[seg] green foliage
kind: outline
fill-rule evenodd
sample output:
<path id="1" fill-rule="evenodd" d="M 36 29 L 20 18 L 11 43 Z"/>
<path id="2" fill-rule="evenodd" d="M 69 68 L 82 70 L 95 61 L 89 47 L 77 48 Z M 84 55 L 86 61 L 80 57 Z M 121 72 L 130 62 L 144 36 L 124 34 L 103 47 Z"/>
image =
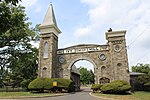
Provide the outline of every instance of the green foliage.
<path id="1" fill-rule="evenodd" d="M 58 86 L 56 87 L 67 88 L 68 88 L 70 84 L 72 81 L 67 79 L 59 78 L 53 78 L 52 81 L 57 81 Z"/>
<path id="2" fill-rule="evenodd" d="M 136 80 L 134 81 L 135 83 L 135 87 L 134 85 L 136 91 L 137 90 L 146 90 L 150 91 L 150 87 L 146 86 L 143 85 L 150 82 L 150 64 L 139 64 L 137 65 L 132 67 L 132 71 L 137 72 L 146 73 L 142 75 L 141 75 L 134 79 Z"/>
<path id="3" fill-rule="evenodd" d="M 143 85 L 145 86 L 150 86 L 150 82 L 148 82 Z"/>
<path id="4" fill-rule="evenodd" d="M 53 88 L 53 81 L 57 81 L 57 87 L 56 88 L 60 90 L 63 89 L 67 90 L 68 91 L 72 91 L 69 89 L 72 89 L 72 81 L 68 79 L 58 78 L 50 78 L 52 79 L 48 78 L 37 78 L 35 79 L 31 82 L 30 83 L 28 86 L 29 91 L 30 90 L 34 90 L 42 92 L 45 90 L 53 90 L 54 86 Z"/>
<path id="5" fill-rule="evenodd" d="M 38 52 L 36 48 L 34 48 L 33 47 L 32 52 L 19 54 L 18 57 L 19 55 L 19 59 L 15 58 L 10 57 L 12 58 L 10 58 L 12 62 L 11 61 L 10 65 L 12 68 L 12 72 L 15 76 L 19 76 L 19 75 L 25 79 L 35 79 L 37 75 L 36 74 L 38 66 L 37 59 L 38 61 Z"/>
<path id="6" fill-rule="evenodd" d="M 150 64 L 139 64 L 135 66 L 132 66 L 132 70 L 133 72 L 137 72 L 144 73 L 150 75 Z"/>
<path id="7" fill-rule="evenodd" d="M 23 88 L 27 89 L 29 84 L 31 81 L 30 79 L 24 79 L 20 84 L 22 88 Z"/>
<path id="8" fill-rule="evenodd" d="M 18 2 L 23 0 L 0 0 L 0 3 L 5 1 L 6 3 L 10 3 L 14 5 L 16 5 L 18 3 L 20 3 Z"/>
<path id="9" fill-rule="evenodd" d="M 29 19 L 28 18 L 25 13 L 25 8 L 17 3 L 22 0 L 0 0 L 0 24 L 0 48 L 2 48 L 2 50 L 0 52 L 0 75 L 2 75 L 5 83 L 7 83 L 7 81 L 5 81 L 5 77 L 8 76 L 11 78 L 9 79 L 14 81 L 9 82 L 14 86 L 12 87 L 19 86 L 20 86 L 20 83 L 25 80 L 31 80 L 35 79 L 37 75 L 36 74 L 38 62 L 37 64 L 38 57 L 37 59 L 38 53 L 38 51 L 35 47 L 34 49 L 30 43 L 35 35 L 35 31 L 31 30 L 28 25 L 32 24 L 27 21 Z"/>
<path id="10" fill-rule="evenodd" d="M 150 82 L 150 75 L 143 74 L 143 75 L 138 76 L 136 80 L 136 82 L 140 84 L 144 84 L 148 82 Z"/>
<path id="11" fill-rule="evenodd" d="M 35 36 L 32 38 L 35 42 L 40 41 L 40 31 L 38 27 L 41 25 L 39 24 L 38 24 L 35 26 L 36 27 L 31 29 L 35 32 Z"/>
<path id="12" fill-rule="evenodd" d="M 94 79 L 95 77 L 94 73 L 91 69 L 89 72 L 90 73 L 90 77 L 89 80 L 90 78 L 90 83 L 94 84 L 95 83 L 95 79 Z"/>
<path id="13" fill-rule="evenodd" d="M 48 78 L 37 78 L 35 79 L 31 82 L 29 83 L 28 88 L 32 90 L 36 90 L 45 89 L 51 89 L 52 87 L 52 80 Z"/>
<path id="14" fill-rule="evenodd" d="M 94 83 L 94 74 L 92 70 L 89 71 L 89 70 L 86 69 L 88 68 L 80 67 L 79 72 L 80 70 L 80 78 L 81 84 L 84 84 L 82 85 L 86 84 L 90 84 Z"/>
<path id="15" fill-rule="evenodd" d="M 13 47 L 19 46 L 18 47 L 21 45 L 24 46 L 24 44 L 29 44 L 28 42 L 30 41 L 30 37 L 34 36 L 35 33 L 31 30 L 30 31 L 29 25 L 30 25 L 29 21 L 28 23 L 26 22 L 28 18 L 27 18 L 25 13 L 23 12 L 25 12 L 25 8 L 20 5 L 16 6 L 15 6 L 8 4 L 7 4 L 3 2 L 4 3 L 0 3 L 1 8 L 0 11 L 1 9 L 0 19 L 3 19 L 1 20 L 0 21 L 0 43 L 1 43 L 0 47 L 3 47 L 8 46 L 12 48 Z M 26 45 L 25 46 L 26 48 Z"/>
<path id="16" fill-rule="evenodd" d="M 98 91 L 99 91 L 102 86 L 102 84 L 92 84 L 91 90 L 92 88 L 93 92 Z"/>
<path id="17" fill-rule="evenodd" d="M 121 80 L 117 80 L 110 83 L 106 84 L 105 84 L 101 87 L 101 91 L 104 93 L 112 93 L 116 94 L 125 93 L 131 89 L 131 87 L 129 83 L 125 81 Z"/>
<path id="18" fill-rule="evenodd" d="M 150 81 L 146 83 L 143 85 L 145 91 L 150 91 Z"/>

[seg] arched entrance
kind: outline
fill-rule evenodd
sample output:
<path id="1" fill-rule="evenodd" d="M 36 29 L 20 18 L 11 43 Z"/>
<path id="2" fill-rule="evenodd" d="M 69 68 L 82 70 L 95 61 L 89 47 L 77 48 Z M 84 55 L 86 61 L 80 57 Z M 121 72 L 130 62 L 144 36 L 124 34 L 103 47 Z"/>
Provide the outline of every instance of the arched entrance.
<path id="1" fill-rule="evenodd" d="M 94 84 L 95 81 L 94 76 L 95 76 L 94 73 L 94 65 L 90 62 L 86 60 L 85 60 L 81 59 L 83 60 L 78 60 L 73 63 L 71 67 L 71 75 L 70 73 L 71 77 L 70 75 L 72 81 L 75 83 L 75 87 L 78 87 L 76 88 L 80 87 L 80 85 Z"/>

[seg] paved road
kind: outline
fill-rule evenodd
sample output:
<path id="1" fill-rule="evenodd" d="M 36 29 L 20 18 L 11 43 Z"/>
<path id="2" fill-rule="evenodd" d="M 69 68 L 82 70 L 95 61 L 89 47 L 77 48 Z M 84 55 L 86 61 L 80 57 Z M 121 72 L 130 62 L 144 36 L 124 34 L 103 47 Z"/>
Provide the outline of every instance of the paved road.
<path id="1" fill-rule="evenodd" d="M 70 94 L 63 96 L 51 97 L 37 98 L 30 98 L 22 99 L 24 98 L 20 99 L 2 99 L 5 100 L 102 100 L 97 98 L 96 98 L 89 95 L 90 92 L 89 89 L 85 89 L 81 92 L 77 92 L 72 94 Z"/>

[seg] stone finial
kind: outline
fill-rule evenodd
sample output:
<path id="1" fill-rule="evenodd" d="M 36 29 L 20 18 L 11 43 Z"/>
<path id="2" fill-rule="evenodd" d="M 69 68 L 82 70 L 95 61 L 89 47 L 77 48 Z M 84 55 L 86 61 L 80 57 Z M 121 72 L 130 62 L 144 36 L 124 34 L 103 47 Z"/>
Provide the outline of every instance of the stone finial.
<path id="1" fill-rule="evenodd" d="M 113 29 L 109 28 L 108 32 L 112 32 L 112 30 Z"/>

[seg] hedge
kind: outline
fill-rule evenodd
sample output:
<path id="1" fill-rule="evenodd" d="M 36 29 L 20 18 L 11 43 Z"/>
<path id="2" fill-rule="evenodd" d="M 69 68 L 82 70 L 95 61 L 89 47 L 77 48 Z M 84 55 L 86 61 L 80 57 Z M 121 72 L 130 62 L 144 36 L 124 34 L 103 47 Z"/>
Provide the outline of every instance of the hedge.
<path id="1" fill-rule="evenodd" d="M 93 91 L 93 92 L 98 91 L 99 91 L 102 86 L 102 84 L 93 84 L 91 88 Z"/>
<path id="2" fill-rule="evenodd" d="M 148 82 L 144 84 L 144 90 L 146 91 L 150 91 L 150 82 Z"/>
<path id="3" fill-rule="evenodd" d="M 131 87 L 129 83 L 123 80 L 118 80 L 114 81 L 108 84 L 104 84 L 101 88 L 101 92 L 106 93 L 112 93 L 116 94 L 125 93 L 131 89 Z"/>
<path id="4" fill-rule="evenodd" d="M 73 83 L 72 85 L 73 82 L 72 81 L 68 79 L 58 78 L 50 78 L 52 79 L 48 78 L 37 78 L 35 79 L 31 82 L 29 83 L 28 88 L 31 92 L 32 91 L 34 90 L 35 91 L 44 92 L 44 90 L 53 90 L 54 89 L 53 85 L 53 81 L 57 81 L 57 87 L 54 88 L 57 88 L 59 90 L 64 89 L 68 91 L 73 91 Z"/>

